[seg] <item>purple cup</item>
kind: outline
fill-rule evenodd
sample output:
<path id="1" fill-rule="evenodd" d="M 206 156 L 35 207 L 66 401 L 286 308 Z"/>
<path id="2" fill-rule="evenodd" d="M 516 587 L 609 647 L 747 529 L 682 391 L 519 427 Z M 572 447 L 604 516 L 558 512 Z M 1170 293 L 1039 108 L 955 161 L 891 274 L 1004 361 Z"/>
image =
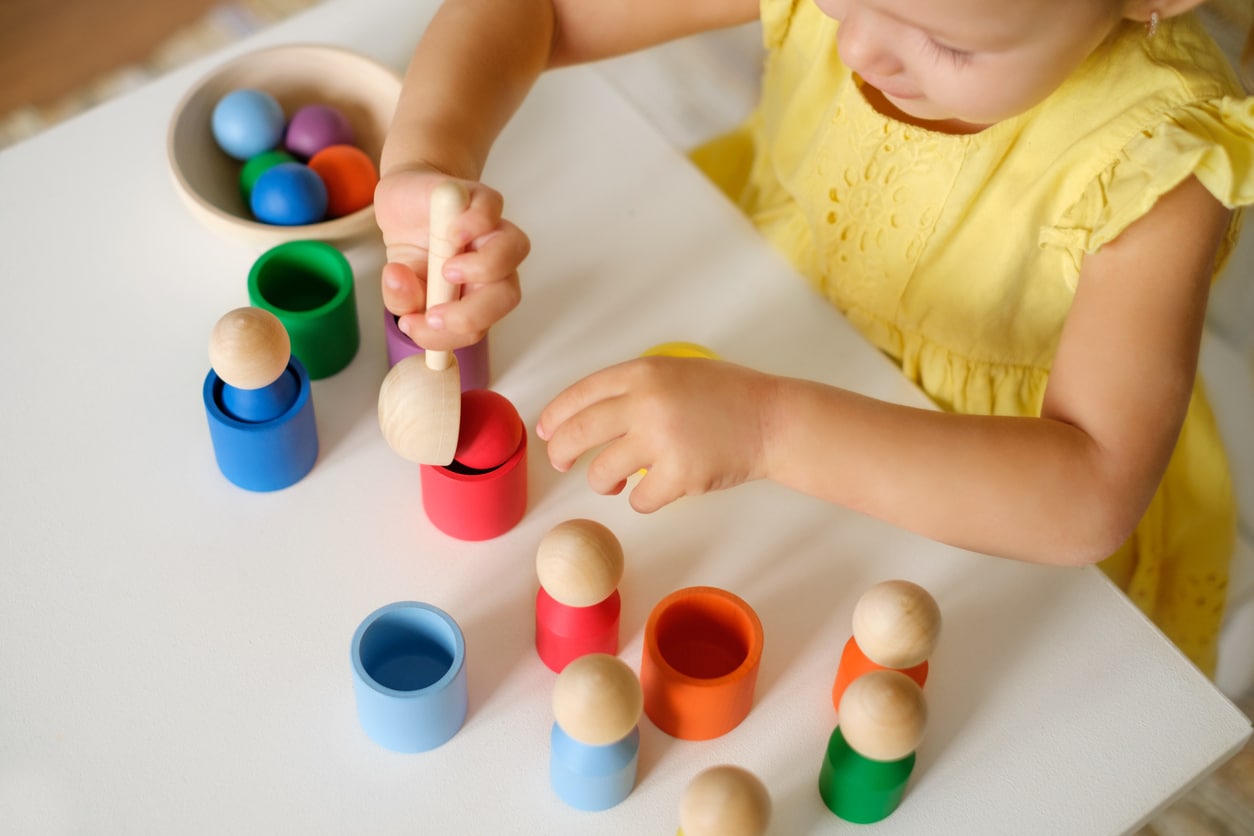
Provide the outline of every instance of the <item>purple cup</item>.
<path id="1" fill-rule="evenodd" d="M 481 341 L 454 351 L 459 367 L 461 387 L 462 391 L 488 388 L 490 374 L 489 353 L 489 340 L 486 334 Z M 399 329 L 396 316 L 385 308 L 383 312 L 386 340 L 386 346 L 389 368 L 410 355 L 422 353 L 423 349 L 417 345 Z"/>

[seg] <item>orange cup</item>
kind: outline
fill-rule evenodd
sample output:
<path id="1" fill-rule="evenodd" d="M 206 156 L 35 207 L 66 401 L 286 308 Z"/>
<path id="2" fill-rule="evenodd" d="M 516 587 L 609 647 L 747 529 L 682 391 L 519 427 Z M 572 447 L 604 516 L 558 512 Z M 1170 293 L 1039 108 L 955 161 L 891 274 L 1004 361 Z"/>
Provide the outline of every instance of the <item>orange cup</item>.
<path id="1" fill-rule="evenodd" d="M 832 702 L 838 713 L 840 701 L 847 686 L 855 679 L 864 674 L 874 671 L 889 669 L 868 658 L 861 649 L 855 638 L 851 637 L 847 642 L 843 650 L 832 692 Z M 919 664 L 907 669 L 896 669 L 910 677 L 922 688 L 927 680 L 929 662 L 925 660 Z"/>
<path id="2" fill-rule="evenodd" d="M 688 740 L 709 740 L 733 730 L 751 710 L 764 640 L 762 624 L 754 610 L 737 595 L 712 587 L 691 587 L 672 592 L 655 606 L 646 624 L 640 676 L 645 712 L 658 728 L 676 738 Z"/>

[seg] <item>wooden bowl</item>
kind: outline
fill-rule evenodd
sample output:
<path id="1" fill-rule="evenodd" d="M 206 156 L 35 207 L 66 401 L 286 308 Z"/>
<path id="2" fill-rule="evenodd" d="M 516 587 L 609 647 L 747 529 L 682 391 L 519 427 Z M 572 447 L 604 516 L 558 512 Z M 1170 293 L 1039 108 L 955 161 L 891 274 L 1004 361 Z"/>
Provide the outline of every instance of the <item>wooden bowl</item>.
<path id="1" fill-rule="evenodd" d="M 177 189 L 197 219 L 216 232 L 267 247 L 295 239 L 338 241 L 378 234 L 371 205 L 350 214 L 311 224 L 288 226 L 268 224 L 254 219 L 241 194 L 238 174 L 243 163 L 228 156 L 214 141 L 211 124 L 213 109 L 221 97 L 234 89 L 255 87 L 276 97 L 288 118 L 303 105 L 321 103 L 338 108 L 352 124 L 356 144 L 378 165 L 380 151 L 401 89 L 400 76 L 392 70 L 360 54 L 330 45 L 296 44 L 262 49 L 233 58 L 203 77 L 188 91 L 172 113 L 167 139 L 168 160 Z"/>

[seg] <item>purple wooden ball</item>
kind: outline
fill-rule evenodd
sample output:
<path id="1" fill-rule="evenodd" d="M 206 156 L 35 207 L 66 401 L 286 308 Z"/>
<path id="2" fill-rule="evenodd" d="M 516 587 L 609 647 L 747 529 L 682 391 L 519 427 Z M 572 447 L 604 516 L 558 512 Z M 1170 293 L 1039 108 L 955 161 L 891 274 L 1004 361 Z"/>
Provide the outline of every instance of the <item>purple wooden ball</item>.
<path id="1" fill-rule="evenodd" d="M 288 151 L 307 160 L 322 149 L 334 145 L 343 144 L 354 145 L 354 134 L 350 124 L 342 112 L 331 106 L 323 104 L 312 104 L 301 107 L 293 114 L 288 124 L 285 137 L 285 146 Z"/>

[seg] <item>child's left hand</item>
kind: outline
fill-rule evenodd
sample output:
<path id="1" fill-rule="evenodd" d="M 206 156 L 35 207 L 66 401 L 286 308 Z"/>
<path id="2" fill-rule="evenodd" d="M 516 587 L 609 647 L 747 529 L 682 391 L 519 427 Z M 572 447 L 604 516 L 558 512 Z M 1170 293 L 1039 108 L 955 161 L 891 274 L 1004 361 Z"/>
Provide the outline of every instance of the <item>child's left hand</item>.
<path id="1" fill-rule="evenodd" d="M 542 411 L 536 432 L 547 442 L 550 463 L 564 473 L 585 452 L 604 445 L 588 466 L 588 483 L 599 494 L 621 493 L 629 477 L 643 469 L 648 471 L 630 494 L 631 506 L 642 513 L 653 512 L 678 498 L 732 487 L 766 475 L 765 451 L 776 378 L 745 368 L 714 360 L 657 356 L 632 360 L 592 374 L 563 391 Z"/>

